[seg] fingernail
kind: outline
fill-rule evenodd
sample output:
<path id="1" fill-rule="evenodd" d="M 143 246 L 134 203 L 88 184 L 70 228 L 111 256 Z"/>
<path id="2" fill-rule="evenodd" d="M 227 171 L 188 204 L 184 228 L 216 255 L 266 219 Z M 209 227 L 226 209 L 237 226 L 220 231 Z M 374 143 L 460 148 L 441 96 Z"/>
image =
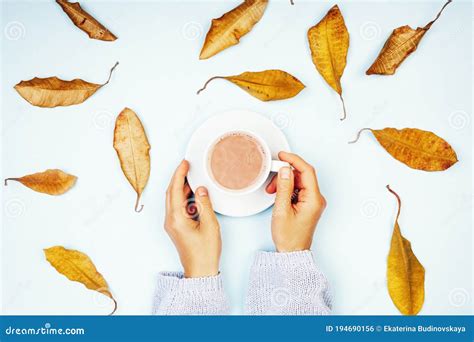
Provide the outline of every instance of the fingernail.
<path id="1" fill-rule="evenodd" d="M 279 174 L 281 179 L 285 179 L 286 180 L 290 178 L 290 175 L 291 171 L 289 167 L 282 167 L 280 170 Z"/>
<path id="2" fill-rule="evenodd" d="M 204 187 L 200 187 L 197 189 L 197 193 L 199 197 L 200 196 L 203 197 L 208 196 L 208 190 Z"/>

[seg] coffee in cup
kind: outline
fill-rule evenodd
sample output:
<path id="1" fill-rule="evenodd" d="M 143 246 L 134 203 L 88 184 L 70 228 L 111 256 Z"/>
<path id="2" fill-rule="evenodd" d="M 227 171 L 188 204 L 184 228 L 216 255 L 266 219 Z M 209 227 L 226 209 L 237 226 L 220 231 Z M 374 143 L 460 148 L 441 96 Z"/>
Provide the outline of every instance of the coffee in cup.
<path id="1" fill-rule="evenodd" d="M 251 192 L 259 188 L 264 182 L 271 171 L 276 171 L 283 166 L 288 166 L 288 164 L 277 160 L 272 161 L 270 151 L 267 145 L 262 139 L 252 132 L 239 130 L 235 131 L 227 132 L 217 137 L 208 148 L 206 155 L 207 172 L 214 184 L 224 191 L 238 194 Z"/>

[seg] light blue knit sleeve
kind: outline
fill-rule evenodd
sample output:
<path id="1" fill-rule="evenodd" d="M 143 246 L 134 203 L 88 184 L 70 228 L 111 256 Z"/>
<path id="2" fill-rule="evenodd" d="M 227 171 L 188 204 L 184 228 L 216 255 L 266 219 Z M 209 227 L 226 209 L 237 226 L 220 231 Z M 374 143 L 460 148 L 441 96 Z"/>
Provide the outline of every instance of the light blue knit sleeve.
<path id="1" fill-rule="evenodd" d="M 154 303 L 153 314 L 158 315 L 224 315 L 229 313 L 229 306 L 227 298 L 223 290 L 221 275 L 199 278 L 184 278 L 183 273 L 175 272 L 164 272 L 159 274 L 158 281 Z"/>
<path id="2" fill-rule="evenodd" d="M 250 281 L 245 306 L 246 313 L 250 315 L 327 315 L 331 313 L 331 297 L 327 279 L 318 268 L 315 262 L 311 251 L 299 251 L 290 253 L 258 252 L 250 271 Z"/>

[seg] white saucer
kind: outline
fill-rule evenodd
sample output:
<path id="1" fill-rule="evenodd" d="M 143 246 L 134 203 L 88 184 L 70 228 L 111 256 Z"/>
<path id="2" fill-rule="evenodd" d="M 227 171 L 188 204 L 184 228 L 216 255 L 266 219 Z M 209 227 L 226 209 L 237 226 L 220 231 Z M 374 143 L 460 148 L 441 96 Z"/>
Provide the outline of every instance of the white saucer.
<path id="1" fill-rule="evenodd" d="M 206 149 L 217 135 L 232 130 L 246 130 L 254 132 L 263 138 L 267 143 L 270 149 L 273 159 L 278 159 L 278 152 L 283 151 L 290 151 L 288 141 L 283 133 L 272 121 L 261 115 L 253 112 L 241 110 L 234 110 L 212 117 L 202 124 L 193 134 L 188 144 L 185 157 L 190 163 L 190 168 L 187 179 L 193 191 L 198 187 L 203 186 L 207 187 L 215 211 L 223 215 L 238 217 L 250 216 L 258 213 L 268 208 L 274 203 L 275 195 L 268 194 L 265 189 L 273 174 L 266 180 L 263 186 L 253 193 L 241 195 L 228 195 L 212 183 L 206 173 L 205 156 Z"/>

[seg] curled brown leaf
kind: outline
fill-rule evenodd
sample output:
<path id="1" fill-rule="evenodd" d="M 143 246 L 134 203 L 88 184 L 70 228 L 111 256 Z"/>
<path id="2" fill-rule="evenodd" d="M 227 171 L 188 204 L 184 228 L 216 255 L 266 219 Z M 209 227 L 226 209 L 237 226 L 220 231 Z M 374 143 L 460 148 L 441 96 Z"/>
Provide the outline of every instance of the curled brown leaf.
<path id="1" fill-rule="evenodd" d="M 45 171 L 17 178 L 6 178 L 4 182 L 5 186 L 8 185 L 8 181 L 15 181 L 19 182 L 25 186 L 37 192 L 43 193 L 51 195 L 59 195 L 63 194 L 73 187 L 77 179 L 77 177 L 66 173 L 61 170 L 57 169 L 49 169 Z"/>
<path id="2" fill-rule="evenodd" d="M 404 60 L 412 53 L 416 50 L 420 42 L 424 36 L 431 27 L 438 19 L 445 8 L 453 0 L 448 0 L 441 9 L 435 18 L 425 26 L 414 29 L 407 25 L 396 28 L 389 37 L 385 43 L 377 58 L 366 72 L 367 75 L 377 74 L 382 75 L 393 75 Z"/>
<path id="3" fill-rule="evenodd" d="M 118 38 L 87 12 L 83 10 L 78 2 L 71 2 L 64 0 L 55 0 L 61 7 L 75 25 L 76 26 L 87 34 L 90 38 L 105 41 L 113 41 Z"/>
<path id="4" fill-rule="evenodd" d="M 341 78 L 343 74 L 346 64 L 347 54 L 349 46 L 349 34 L 345 25 L 344 19 L 337 5 L 331 8 L 323 19 L 314 26 L 309 29 L 307 34 L 313 63 L 318 71 L 328 84 L 332 88 L 338 93 L 343 107 L 343 115 L 341 120 L 346 119 L 346 109 L 342 94 Z"/>
<path id="5" fill-rule="evenodd" d="M 101 88 L 109 83 L 114 70 L 119 63 L 117 62 L 109 71 L 109 76 L 106 82 L 102 84 L 98 84 L 87 82 L 81 79 L 76 79 L 69 81 L 62 80 L 56 77 L 40 78 L 36 78 L 26 81 L 22 81 L 13 88 L 27 101 L 34 106 L 50 108 L 61 106 L 68 106 L 82 103 L 86 100 Z"/>
<path id="6" fill-rule="evenodd" d="M 113 146 L 117 153 L 122 170 L 127 179 L 134 189 L 137 194 L 135 206 L 135 211 L 139 212 L 143 209 L 143 205 L 138 209 L 140 198 L 143 191 L 148 181 L 150 170 L 150 158 L 149 154 L 150 146 L 145 131 L 141 122 L 135 112 L 126 107 L 117 117 L 115 126 Z"/>
<path id="7" fill-rule="evenodd" d="M 212 80 L 219 79 L 224 79 L 237 85 L 251 95 L 263 101 L 287 99 L 296 96 L 305 86 L 297 78 L 286 72 L 281 70 L 267 70 L 259 72 L 245 72 L 239 75 L 229 76 L 215 76 L 209 79 L 202 88 L 196 93 L 198 94 L 203 91 Z"/>
<path id="8" fill-rule="evenodd" d="M 422 308 L 424 301 L 424 294 L 425 270 L 423 266 L 419 261 L 412 250 L 411 243 L 402 234 L 398 223 L 401 207 L 401 201 L 399 195 L 387 185 L 387 189 L 396 197 L 398 204 L 398 209 L 391 240 L 390 249 L 387 261 L 387 285 L 390 296 L 393 302 L 400 312 L 405 315 L 416 315 Z"/>
<path id="9" fill-rule="evenodd" d="M 380 130 L 376 130 L 369 128 L 364 128 L 359 131 L 355 140 L 348 143 L 353 143 L 357 142 L 362 132 L 367 130 L 371 131 L 384 149 L 393 157 L 408 166 L 415 169 L 427 171 L 442 171 L 448 169 L 458 161 L 456 153 L 449 143 L 435 134 L 431 132 L 413 128 L 405 128 L 400 130 L 393 128 L 385 128 Z"/>
<path id="10" fill-rule="evenodd" d="M 109 314 L 111 315 L 117 310 L 117 303 L 110 290 L 105 278 L 97 270 L 93 263 L 87 255 L 79 251 L 65 248 L 61 246 L 55 246 L 45 249 L 44 250 L 45 256 L 48 262 L 61 274 L 67 277 L 69 280 L 81 283 L 87 288 L 98 292 L 112 299 L 114 306 L 113 311 Z"/>
<path id="11" fill-rule="evenodd" d="M 263 15 L 268 3 L 268 0 L 245 0 L 242 4 L 218 18 L 212 20 L 211 27 L 206 36 L 205 41 L 200 54 L 200 59 L 207 59 L 215 55 L 228 47 L 238 44 L 241 37 L 245 35 L 252 30 L 253 26 L 260 20 Z"/>

